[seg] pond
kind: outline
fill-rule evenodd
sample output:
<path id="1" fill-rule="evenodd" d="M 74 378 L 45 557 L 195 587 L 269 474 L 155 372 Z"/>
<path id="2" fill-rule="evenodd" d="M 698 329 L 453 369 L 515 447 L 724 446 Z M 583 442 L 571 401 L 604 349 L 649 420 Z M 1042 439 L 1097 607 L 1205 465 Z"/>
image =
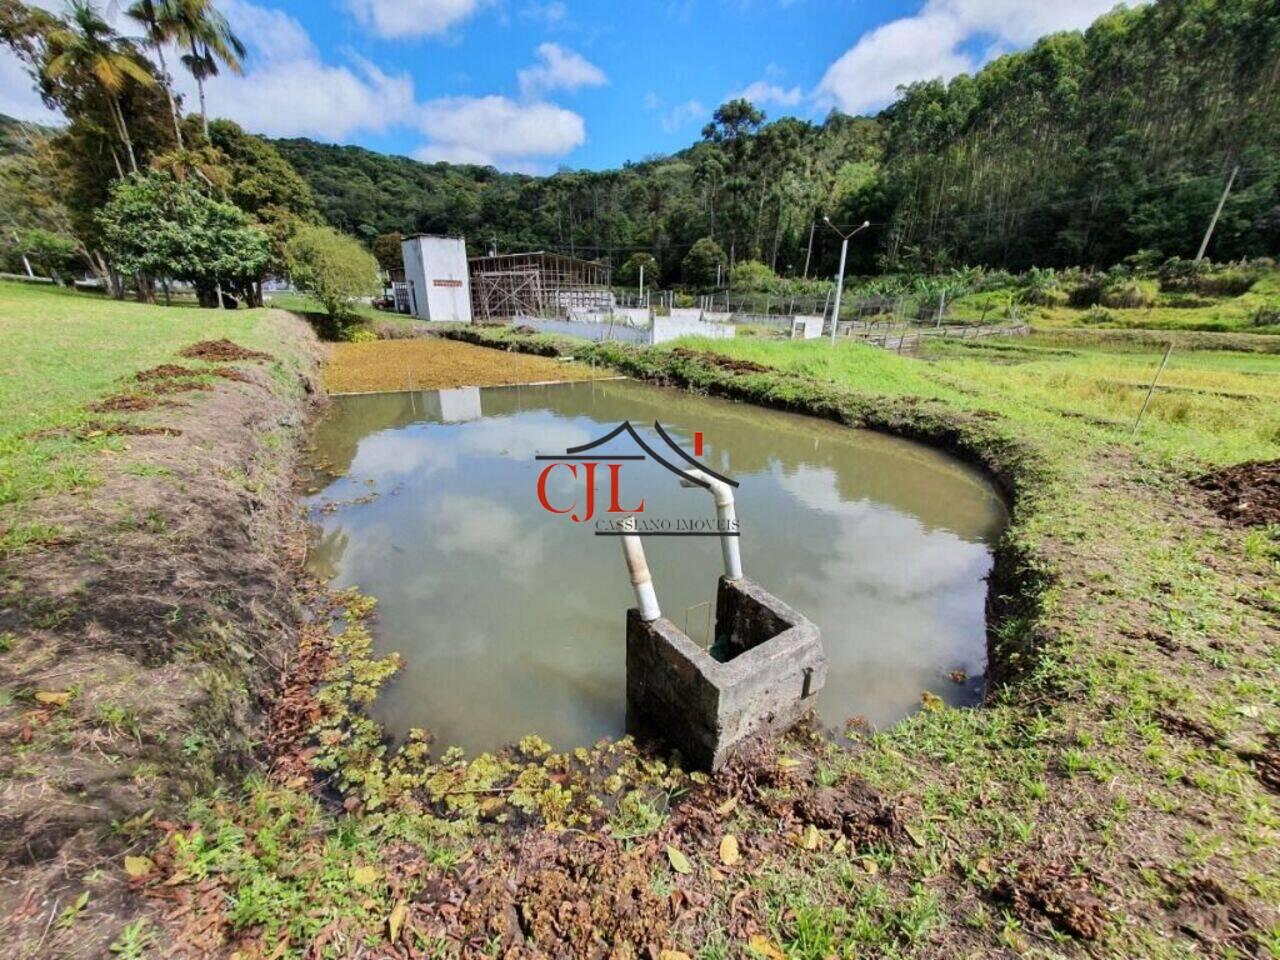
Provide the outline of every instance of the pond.
<path id="1" fill-rule="evenodd" d="M 538 496 L 539 476 L 569 448 L 590 444 L 629 420 L 653 451 L 677 459 L 653 428 L 656 420 L 689 455 L 741 484 L 736 492 L 744 573 L 820 626 L 830 669 L 817 709 L 823 722 L 837 728 L 856 715 L 884 728 L 918 707 L 926 690 L 957 706 L 976 703 L 983 695 L 986 658 L 985 597 L 993 546 L 1008 522 L 1004 502 L 982 475 L 943 453 L 910 442 L 818 420 L 621 380 L 585 383 L 337 397 L 313 434 L 310 569 L 337 588 L 354 586 L 378 598 L 377 649 L 402 653 L 406 667 L 378 699 L 373 714 L 395 735 L 418 726 L 432 731 L 438 745 L 490 751 L 535 731 L 561 750 L 625 732 L 625 612 L 635 602 L 617 538 L 593 535 L 612 499 L 609 470 L 600 466 L 595 483 L 598 515 L 583 523 L 545 509 Z M 717 537 L 645 537 L 644 541 L 662 613 L 700 643 L 707 643 L 722 555 Z M 686 488 L 624 433 L 590 453 L 618 463 L 618 508 L 635 508 L 643 498 L 645 522 L 674 530 L 715 519 L 712 500 L 703 490 Z M 547 506 L 585 512 L 585 465 L 576 483 L 567 465 L 551 470 L 544 484 Z"/>

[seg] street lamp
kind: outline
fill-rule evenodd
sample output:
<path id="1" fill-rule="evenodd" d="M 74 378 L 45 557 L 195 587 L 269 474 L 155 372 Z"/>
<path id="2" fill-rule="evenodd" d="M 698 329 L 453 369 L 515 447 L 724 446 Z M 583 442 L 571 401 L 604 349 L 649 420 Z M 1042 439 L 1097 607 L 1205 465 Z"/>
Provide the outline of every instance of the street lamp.
<path id="1" fill-rule="evenodd" d="M 842 246 L 836 292 L 834 311 L 832 319 L 831 344 L 835 347 L 840 312 L 849 241 L 853 236 L 870 226 L 870 222 L 866 221 L 848 234 L 845 234 L 832 224 L 829 216 L 823 216 L 823 222 L 842 238 Z"/>

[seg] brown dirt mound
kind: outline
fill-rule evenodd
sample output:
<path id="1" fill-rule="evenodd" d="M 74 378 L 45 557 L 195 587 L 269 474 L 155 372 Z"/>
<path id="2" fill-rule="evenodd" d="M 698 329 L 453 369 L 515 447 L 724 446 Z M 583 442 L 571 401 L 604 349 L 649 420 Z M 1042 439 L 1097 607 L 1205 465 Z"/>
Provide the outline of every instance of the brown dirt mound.
<path id="1" fill-rule="evenodd" d="M 185 358 L 217 362 L 232 362 L 250 360 L 268 360 L 273 359 L 269 354 L 248 349 L 226 339 L 210 341 L 201 341 L 183 350 L 181 354 Z"/>
<path id="2" fill-rule="evenodd" d="M 802 820 L 824 830 L 837 831 L 848 839 L 856 848 L 890 840 L 900 831 L 896 813 L 874 789 L 861 779 L 855 777 L 839 787 L 817 789 L 804 795 L 794 802 L 794 813 Z"/>
<path id="3" fill-rule="evenodd" d="M 164 364 L 136 373 L 134 379 L 140 382 L 144 382 L 197 377 L 201 375 L 201 371 L 174 364 Z"/>
<path id="4" fill-rule="evenodd" d="M 697 351 L 682 347 L 677 347 L 672 350 L 673 355 L 688 360 L 694 360 L 703 364 L 737 373 L 762 373 L 771 371 L 769 367 L 752 361 L 737 359 L 706 351 Z"/>
<path id="5" fill-rule="evenodd" d="M 1280 524 L 1280 460 L 1243 463 L 1202 477 L 1195 481 L 1196 486 L 1209 493 L 1212 506 L 1219 515 L 1230 522 L 1246 526 Z"/>
<path id="6" fill-rule="evenodd" d="M 100 413 L 117 412 L 140 412 L 150 410 L 157 406 L 157 401 L 152 398 L 135 394 L 117 394 L 89 406 L 89 410 Z"/>
<path id="7" fill-rule="evenodd" d="M 1258 920 L 1241 901 L 1226 891 L 1214 880 L 1203 877 L 1195 877 L 1186 883 L 1175 911 L 1175 917 L 1180 929 L 1200 940 L 1218 955 L 1259 957 L 1266 956 L 1256 938 L 1261 926 Z"/>
<path id="8" fill-rule="evenodd" d="M 1059 929 L 1083 940 L 1094 940 L 1101 936 L 1107 920 L 1107 910 L 1101 899 L 1090 890 L 1090 877 L 1073 874 L 1072 864 L 1068 861 L 1050 863 L 1025 863 L 1017 865 L 1012 876 L 999 880 L 990 893 L 998 901 L 1010 904 L 1022 917 L 1033 920 L 1038 916 L 1046 919 Z"/>

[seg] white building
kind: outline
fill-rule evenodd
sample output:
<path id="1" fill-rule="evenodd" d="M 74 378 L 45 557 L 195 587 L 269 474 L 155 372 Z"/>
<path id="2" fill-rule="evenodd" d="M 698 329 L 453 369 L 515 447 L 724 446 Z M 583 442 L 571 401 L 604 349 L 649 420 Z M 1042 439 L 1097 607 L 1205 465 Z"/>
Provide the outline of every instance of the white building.
<path id="1" fill-rule="evenodd" d="M 472 313 L 469 268 L 464 240 L 460 238 L 425 235 L 405 237 L 402 244 L 409 313 L 425 321 L 472 323 Z"/>

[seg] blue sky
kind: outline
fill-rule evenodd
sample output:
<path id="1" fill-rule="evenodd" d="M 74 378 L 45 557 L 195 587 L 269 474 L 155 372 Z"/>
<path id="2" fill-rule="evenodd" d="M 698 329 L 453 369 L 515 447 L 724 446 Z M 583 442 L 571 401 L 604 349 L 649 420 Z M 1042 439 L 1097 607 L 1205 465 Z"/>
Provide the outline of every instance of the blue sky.
<path id="1" fill-rule="evenodd" d="M 681 148 L 696 139 L 715 106 L 732 96 L 746 93 L 772 117 L 790 114 L 819 120 L 832 106 L 855 113 L 884 107 L 900 83 L 975 69 L 998 54 L 1026 46 L 1048 31 L 1086 26 L 1115 0 L 661 0 L 602 3 L 585 0 L 219 0 L 218 4 L 252 47 L 244 77 L 221 76 L 209 86 L 210 112 L 232 117 L 254 131 L 276 136 L 305 136 L 418 157 L 493 164 L 503 169 L 547 173 L 561 166 L 598 169 Z M 49 119 L 11 55 L 0 52 L 0 111 L 29 119 Z M 189 78 L 177 78 L 190 106 L 196 102 Z M 40 5 L 57 11 L 63 0 L 35 0 Z"/>

